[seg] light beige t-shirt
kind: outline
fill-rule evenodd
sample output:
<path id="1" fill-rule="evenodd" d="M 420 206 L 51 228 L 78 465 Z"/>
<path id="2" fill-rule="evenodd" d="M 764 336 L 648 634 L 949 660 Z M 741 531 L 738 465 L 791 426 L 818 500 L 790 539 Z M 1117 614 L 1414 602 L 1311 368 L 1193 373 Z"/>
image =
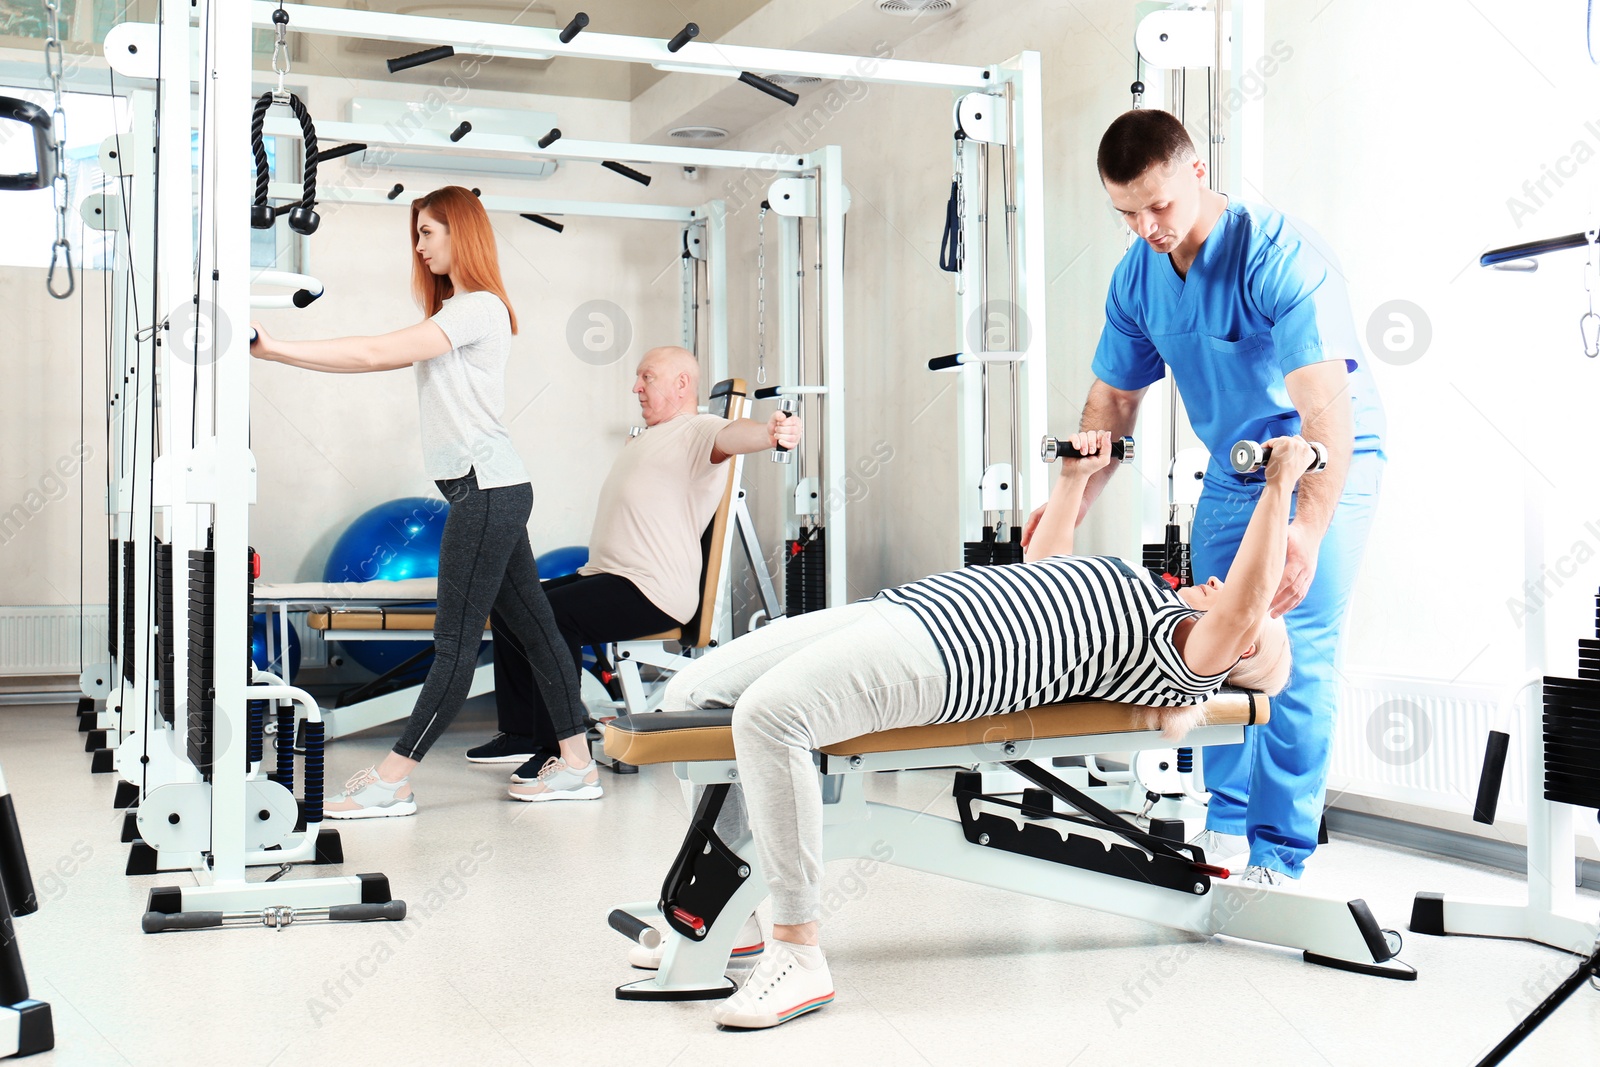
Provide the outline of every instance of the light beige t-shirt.
<path id="1" fill-rule="evenodd" d="M 504 378 L 511 347 L 510 317 L 506 305 L 491 291 L 458 293 L 445 301 L 432 320 L 441 328 L 453 348 L 446 354 L 414 364 L 419 401 L 421 438 L 426 474 L 433 480 L 455 479 L 475 470 L 478 488 L 487 489 L 527 483 L 530 478 L 501 420 L 504 407 Z"/>
<path id="2" fill-rule="evenodd" d="M 627 442 L 602 485 L 589 547 L 589 562 L 579 570 L 580 575 L 612 574 L 628 579 L 657 607 L 681 624 L 693 616 L 700 600 L 701 538 L 721 500 L 729 474 L 726 461 L 713 465 L 710 459 L 717 434 L 729 421 L 710 414 L 683 414 L 649 428 Z"/>

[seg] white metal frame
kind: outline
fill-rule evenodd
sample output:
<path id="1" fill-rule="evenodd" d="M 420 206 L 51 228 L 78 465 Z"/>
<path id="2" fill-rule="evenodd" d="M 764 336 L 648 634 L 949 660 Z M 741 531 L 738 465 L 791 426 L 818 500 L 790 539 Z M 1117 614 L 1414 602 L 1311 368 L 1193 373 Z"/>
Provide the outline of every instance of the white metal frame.
<path id="1" fill-rule="evenodd" d="M 1242 884 L 1235 879 L 1213 880 L 1205 892 L 1194 895 L 969 843 L 958 820 L 865 799 L 864 776 L 875 771 L 986 765 L 1025 757 L 1047 764 L 1056 757 L 1166 746 L 1157 733 L 1137 732 L 875 753 L 846 757 L 817 756 L 824 800 L 824 860 L 864 859 L 1092 909 L 1209 937 L 1217 934 L 1314 953 L 1368 967 L 1378 962 L 1352 916 L 1350 901 Z M 653 917 L 663 929 L 664 953 L 656 976 L 618 989 L 619 998 L 642 999 L 675 993 L 720 996 L 729 983 L 723 978 L 738 930 L 769 892 L 750 833 L 725 842 L 751 869 L 703 940 L 691 941 L 664 925 L 657 900 L 624 903 L 619 909 L 639 918 Z M 674 763 L 677 778 L 701 786 L 737 784 L 740 771 L 733 760 Z M 1244 728 L 1235 724 L 1198 727 L 1189 735 L 1195 746 L 1241 743 Z"/>

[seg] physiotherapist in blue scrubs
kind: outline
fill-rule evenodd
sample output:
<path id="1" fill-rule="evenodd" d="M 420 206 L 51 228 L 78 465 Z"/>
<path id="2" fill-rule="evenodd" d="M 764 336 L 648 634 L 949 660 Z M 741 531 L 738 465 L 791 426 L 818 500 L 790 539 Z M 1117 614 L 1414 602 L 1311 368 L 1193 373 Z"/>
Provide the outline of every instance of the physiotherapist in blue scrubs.
<path id="1" fill-rule="evenodd" d="M 1336 709 L 1341 630 L 1379 495 L 1383 465 L 1384 412 L 1361 350 L 1339 264 L 1317 235 L 1302 224 L 1262 205 L 1238 202 L 1207 188 L 1207 168 L 1179 120 L 1163 110 L 1128 111 L 1112 123 L 1098 147 L 1098 170 L 1112 203 L 1138 238 L 1114 271 L 1081 426 L 1131 435 L 1143 394 L 1170 366 L 1193 428 L 1211 455 L 1192 531 L 1192 561 L 1196 580 L 1227 573 L 1264 483 L 1262 474 L 1235 475 L 1228 456 L 1234 442 L 1297 434 L 1328 446 L 1327 469 L 1298 483 L 1284 575 L 1270 610 L 1287 623 L 1294 664 L 1288 687 L 1274 699 L 1269 723 L 1248 729 L 1241 745 L 1208 747 L 1204 754 L 1204 779 L 1211 796 L 1204 843 L 1209 858 L 1268 885 L 1299 876 L 1317 844 Z M 1079 521 L 1115 469 L 1114 464 L 1089 483 Z"/>

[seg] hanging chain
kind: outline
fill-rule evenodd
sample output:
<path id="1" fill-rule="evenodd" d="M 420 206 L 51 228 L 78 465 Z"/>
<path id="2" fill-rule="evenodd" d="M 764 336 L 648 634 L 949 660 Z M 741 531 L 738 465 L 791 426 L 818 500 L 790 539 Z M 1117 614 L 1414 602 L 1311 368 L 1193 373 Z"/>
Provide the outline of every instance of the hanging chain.
<path id="1" fill-rule="evenodd" d="M 762 205 L 758 215 L 758 361 L 757 384 L 766 384 L 765 351 L 766 336 L 765 317 L 765 234 L 764 223 L 768 208 Z"/>
<path id="2" fill-rule="evenodd" d="M 291 69 L 287 35 L 289 17 L 281 2 L 279 8 L 272 15 L 276 33 L 272 61 L 272 68 L 277 77 L 277 86 L 273 96 L 274 104 L 288 104 L 291 97 L 285 87 L 285 80 Z"/>
<path id="3" fill-rule="evenodd" d="M 1580 332 L 1586 357 L 1593 358 L 1600 356 L 1600 317 L 1595 310 L 1594 284 L 1596 276 L 1600 276 L 1600 226 L 1586 231 L 1588 254 L 1584 270 L 1584 286 L 1587 298 L 1588 309 L 1580 319 Z"/>
<path id="4" fill-rule="evenodd" d="M 59 24 L 60 0 L 45 0 L 49 18 L 48 33 L 44 47 L 46 69 L 52 85 L 53 99 L 52 120 L 54 175 L 51 185 L 56 222 L 56 238 L 52 246 L 50 267 L 47 276 L 47 290 L 53 298 L 66 299 L 73 294 L 75 286 L 70 243 L 67 236 L 67 216 L 70 200 L 64 150 L 66 119 L 62 100 L 63 54 Z M 66 290 L 58 292 L 56 286 L 56 270 L 64 258 L 66 273 Z"/>

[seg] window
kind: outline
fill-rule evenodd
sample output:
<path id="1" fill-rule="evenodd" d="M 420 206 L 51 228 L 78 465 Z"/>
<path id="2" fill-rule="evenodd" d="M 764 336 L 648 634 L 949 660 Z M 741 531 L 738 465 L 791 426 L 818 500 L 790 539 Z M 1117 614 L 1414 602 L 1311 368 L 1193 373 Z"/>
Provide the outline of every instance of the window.
<path id="1" fill-rule="evenodd" d="M 104 270 L 111 251 L 111 233 L 94 230 L 83 223 L 77 209 L 85 197 L 108 190 L 109 182 L 99 164 L 99 147 L 104 138 L 128 125 L 127 101 L 117 97 L 84 93 L 64 93 L 62 100 L 67 136 L 65 159 L 69 188 L 68 239 L 72 243 L 74 267 Z M 0 266 L 49 267 L 56 221 L 51 188 L 34 191 L 0 193 L 0 204 L 8 239 L 0 244 Z M 34 143 L 30 128 L 21 122 L 0 121 L 0 172 L 13 173 L 35 170 Z M 51 111 L 53 104 L 52 94 L 40 90 L 0 87 L 0 95 L 24 99 Z"/>

